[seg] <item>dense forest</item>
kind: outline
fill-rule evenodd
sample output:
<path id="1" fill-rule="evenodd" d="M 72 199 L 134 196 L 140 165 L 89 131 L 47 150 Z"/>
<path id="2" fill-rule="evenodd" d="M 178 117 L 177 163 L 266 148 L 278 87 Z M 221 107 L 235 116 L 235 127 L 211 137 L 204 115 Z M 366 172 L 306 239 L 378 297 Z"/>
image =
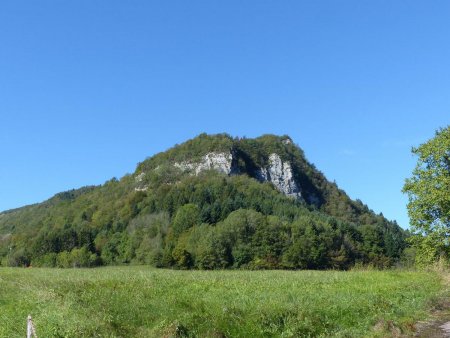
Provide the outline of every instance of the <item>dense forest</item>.
<path id="1" fill-rule="evenodd" d="M 265 135 L 255 139 L 233 138 L 226 134 L 211 135 L 201 134 L 195 138 L 139 163 L 135 172 L 120 179 L 113 178 L 100 186 L 90 186 L 57 194 L 45 202 L 0 213 L 0 265 L 67 267 L 130 264 L 147 264 L 160 267 L 211 269 L 235 268 L 250 269 L 347 269 L 357 264 L 370 264 L 377 267 L 388 267 L 399 262 L 406 246 L 407 233 L 396 224 L 373 212 L 359 200 L 353 201 L 334 183 L 328 181 L 323 174 L 307 161 L 303 152 L 288 136 Z M 287 196 L 270 181 L 261 179 L 261 169 L 270 165 L 271 154 L 276 154 L 292 172 L 294 184 L 300 188 L 301 198 Z M 195 165 L 205 160 L 205 154 L 227 154 L 229 173 L 209 168 L 195 171 Z"/>

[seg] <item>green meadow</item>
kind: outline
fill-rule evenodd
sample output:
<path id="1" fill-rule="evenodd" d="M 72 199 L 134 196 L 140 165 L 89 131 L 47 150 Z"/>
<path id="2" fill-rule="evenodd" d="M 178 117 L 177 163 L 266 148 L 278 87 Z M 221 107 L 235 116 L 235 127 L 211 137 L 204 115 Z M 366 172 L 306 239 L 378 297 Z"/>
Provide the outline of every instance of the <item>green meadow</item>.
<path id="1" fill-rule="evenodd" d="M 412 334 L 415 322 L 426 318 L 430 309 L 444 294 L 444 284 L 439 274 L 430 272 L 383 271 L 194 271 L 166 270 L 140 266 L 86 269 L 0 268 L 0 337 L 24 337 L 26 332 L 26 319 L 28 314 L 32 315 L 38 337 L 383 337 L 400 334 Z"/>

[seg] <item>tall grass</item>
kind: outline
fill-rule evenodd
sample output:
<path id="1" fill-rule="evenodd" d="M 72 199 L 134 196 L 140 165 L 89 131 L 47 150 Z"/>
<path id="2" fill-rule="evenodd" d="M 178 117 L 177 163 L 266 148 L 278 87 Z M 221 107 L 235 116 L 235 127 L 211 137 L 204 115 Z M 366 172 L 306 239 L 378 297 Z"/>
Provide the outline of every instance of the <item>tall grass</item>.
<path id="1" fill-rule="evenodd" d="M 161 270 L 144 267 L 108 267 L 92 269 L 34 269 L 0 268 L 0 337 L 24 337 L 27 315 L 32 314 L 39 337 L 159 337 L 163 336 L 224 337 L 337 337 L 386 336 L 392 328 L 409 334 L 414 322 L 425 317 L 427 308 L 440 293 L 442 289 L 440 277 L 437 273 L 388 271 L 297 271 L 183 271 Z"/>

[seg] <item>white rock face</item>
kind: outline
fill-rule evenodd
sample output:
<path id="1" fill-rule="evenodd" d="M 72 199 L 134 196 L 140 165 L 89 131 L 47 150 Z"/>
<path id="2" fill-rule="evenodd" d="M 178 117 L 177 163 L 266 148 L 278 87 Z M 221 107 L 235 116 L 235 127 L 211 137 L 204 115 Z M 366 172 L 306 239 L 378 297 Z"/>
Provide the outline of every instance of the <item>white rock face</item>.
<path id="1" fill-rule="evenodd" d="M 256 177 L 259 181 L 263 182 L 267 181 L 272 183 L 278 190 L 286 195 L 298 199 L 302 199 L 301 189 L 295 181 L 291 164 L 288 162 L 283 162 L 278 154 L 272 153 L 269 157 L 269 165 L 264 168 L 259 168 L 256 173 Z M 189 162 L 187 161 L 174 163 L 174 166 L 193 175 L 197 175 L 206 170 L 214 170 L 227 175 L 238 173 L 237 165 L 234 161 L 232 153 L 216 153 L 212 152 L 203 156 L 199 162 Z M 145 173 L 140 173 L 134 178 L 137 184 L 136 191 L 144 191 L 149 188 L 142 184 Z"/>
<path id="2" fill-rule="evenodd" d="M 300 188 L 296 182 L 293 175 L 293 171 L 290 163 L 282 161 L 278 154 L 272 153 L 269 157 L 269 166 L 266 168 L 260 168 L 257 174 L 257 178 L 261 181 L 268 181 L 272 183 L 278 190 L 282 192 L 286 195 L 291 196 L 297 199 L 302 199 Z"/>
<path id="3" fill-rule="evenodd" d="M 196 163 L 187 162 L 175 163 L 173 165 L 184 171 L 189 171 L 196 175 L 203 171 L 208 170 L 216 170 L 221 173 L 230 174 L 232 170 L 232 153 L 209 153 L 204 155 L 201 161 Z"/>

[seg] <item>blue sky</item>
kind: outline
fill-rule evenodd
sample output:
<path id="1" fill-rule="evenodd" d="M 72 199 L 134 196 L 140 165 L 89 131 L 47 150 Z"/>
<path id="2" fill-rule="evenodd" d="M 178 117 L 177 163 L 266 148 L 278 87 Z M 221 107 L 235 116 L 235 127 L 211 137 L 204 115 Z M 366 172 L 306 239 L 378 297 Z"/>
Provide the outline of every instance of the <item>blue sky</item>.
<path id="1" fill-rule="evenodd" d="M 450 3 L 445 1 L 200 1 L 9 1 L 0 3 L 0 211 L 45 200 L 57 192 L 90 184 L 100 184 L 109 179 L 133 172 L 137 163 L 149 156 L 201 133 L 227 132 L 235 136 L 253 137 L 265 133 L 288 134 L 303 148 L 309 160 L 354 198 L 358 198 L 375 210 L 407 227 L 406 198 L 399 191 L 415 164 L 409 148 L 432 137 L 436 129 L 450 123 Z"/>

